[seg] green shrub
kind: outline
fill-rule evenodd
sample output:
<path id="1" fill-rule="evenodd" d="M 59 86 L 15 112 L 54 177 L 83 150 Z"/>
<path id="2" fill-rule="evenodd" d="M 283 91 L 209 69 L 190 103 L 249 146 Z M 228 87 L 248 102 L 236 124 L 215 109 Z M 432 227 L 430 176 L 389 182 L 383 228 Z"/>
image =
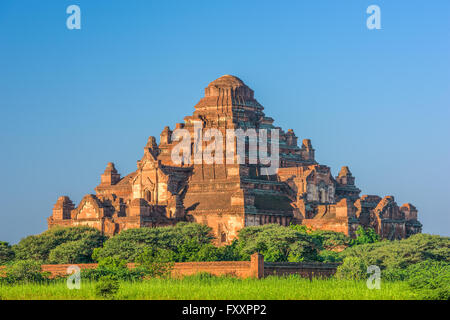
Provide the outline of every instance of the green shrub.
<path id="1" fill-rule="evenodd" d="M 0 241 L 0 265 L 3 265 L 14 259 L 14 251 L 13 251 L 11 246 L 6 242 Z"/>
<path id="2" fill-rule="evenodd" d="M 238 246 L 238 240 L 234 239 L 230 245 L 226 245 L 218 247 L 217 250 L 218 260 L 225 261 L 237 261 L 242 260 L 241 254 L 240 254 Z"/>
<path id="3" fill-rule="evenodd" d="M 335 263 L 340 262 L 343 260 L 339 253 L 334 251 L 327 250 L 323 250 L 319 252 L 318 258 L 320 262 L 329 263 Z"/>
<path id="4" fill-rule="evenodd" d="M 344 259 L 342 264 L 338 267 L 336 272 L 335 277 L 339 279 L 356 280 L 361 280 L 367 278 L 367 266 L 364 261 L 358 258 L 354 257 L 348 257 Z"/>
<path id="5" fill-rule="evenodd" d="M 403 269 L 397 268 L 386 268 L 382 270 L 382 279 L 388 281 L 404 281 L 408 279 L 410 274 L 409 275 L 408 268 Z"/>
<path id="6" fill-rule="evenodd" d="M 388 270 L 388 272 L 405 269 L 409 266 L 427 260 L 450 262 L 450 238 L 433 235 L 423 234 L 417 234 L 402 240 L 389 241 L 385 240 L 377 243 L 357 245 L 346 249 L 341 254 L 342 258 L 351 257 L 356 257 L 362 259 L 366 265 L 377 265 L 383 270 Z"/>
<path id="7" fill-rule="evenodd" d="M 111 299 L 114 298 L 120 287 L 120 285 L 119 281 L 117 277 L 113 275 L 106 275 L 108 276 L 104 276 L 99 279 L 95 286 L 95 291 L 97 296 L 103 298 L 107 299 Z"/>
<path id="8" fill-rule="evenodd" d="M 207 244 L 202 246 L 201 246 L 200 250 L 199 250 L 195 252 L 191 255 L 186 257 L 186 261 L 218 261 L 222 260 L 222 253 L 220 249 L 212 244 Z"/>
<path id="9" fill-rule="evenodd" d="M 82 270 L 82 278 L 92 280 L 98 280 L 102 278 L 102 277 L 111 276 L 123 281 L 140 281 L 145 275 L 144 271 L 137 269 L 128 269 L 126 260 L 117 259 L 112 257 L 108 257 L 100 260 L 96 269 L 88 269 Z"/>
<path id="10" fill-rule="evenodd" d="M 41 271 L 41 264 L 39 261 L 29 260 L 19 260 L 6 266 L 5 275 L 7 276 L 1 280 L 9 284 L 24 283 L 43 282 L 48 280 L 49 274 Z"/>
<path id="11" fill-rule="evenodd" d="M 64 246 L 52 254 L 52 263 L 67 263 L 68 260 L 87 262 L 92 262 L 90 257 L 94 248 L 101 247 L 106 238 L 95 228 L 81 226 L 83 227 L 55 227 L 42 233 L 43 234 L 29 236 L 21 240 L 18 244 L 13 246 L 15 254 L 15 258 L 19 260 L 26 260 L 30 259 L 46 263 L 50 263 L 50 253 L 62 244 Z M 68 243 L 78 241 L 77 243 L 69 245 Z M 79 254 L 76 253 L 79 248 L 81 250 Z"/>
<path id="12" fill-rule="evenodd" d="M 135 268 L 129 269 L 125 260 L 112 257 L 104 258 L 100 260 L 96 269 L 82 270 L 82 279 L 99 280 L 102 278 L 110 276 L 123 281 L 140 281 L 147 277 L 164 277 L 169 276 L 173 266 L 173 257 L 174 253 L 170 250 L 162 249 L 153 250 L 149 248 L 144 248 L 141 254 L 136 259 L 136 263 Z"/>
<path id="13" fill-rule="evenodd" d="M 427 260 L 410 266 L 407 270 L 408 276 L 408 282 L 409 286 L 420 293 L 424 299 L 439 300 L 450 300 L 450 264 L 446 262 L 440 261 Z"/>
<path id="14" fill-rule="evenodd" d="M 107 257 L 103 259 L 101 259 L 98 263 L 98 268 L 108 269 L 113 270 L 123 270 L 128 269 L 127 265 L 127 261 L 122 259 L 118 259 L 111 257 Z"/>
<path id="15" fill-rule="evenodd" d="M 169 276 L 173 268 L 174 252 L 169 250 L 163 249 L 157 249 L 145 248 L 141 254 L 136 258 L 136 269 L 144 273 L 146 277 L 165 277 Z"/>
<path id="16" fill-rule="evenodd" d="M 424 299 L 449 299 L 450 283 L 450 238 L 425 234 L 416 234 L 407 239 L 392 241 L 384 241 L 368 244 L 357 245 L 340 252 L 345 262 L 338 268 L 337 277 L 352 278 L 352 270 L 360 270 L 359 274 L 362 275 L 363 266 L 376 265 L 380 267 L 381 271 L 381 277 L 383 281 L 408 281 L 409 285 Z"/>
<path id="17" fill-rule="evenodd" d="M 352 240 L 350 244 L 353 245 L 358 245 L 362 244 L 375 243 L 379 241 L 380 239 L 379 235 L 377 234 L 373 228 L 366 228 L 366 229 L 361 226 L 359 226 L 356 232 L 356 238 Z"/>
<path id="18" fill-rule="evenodd" d="M 313 232 L 315 231 L 311 228 L 305 225 L 294 224 L 290 224 L 289 227 L 290 228 L 301 233 L 308 233 L 308 234 Z"/>

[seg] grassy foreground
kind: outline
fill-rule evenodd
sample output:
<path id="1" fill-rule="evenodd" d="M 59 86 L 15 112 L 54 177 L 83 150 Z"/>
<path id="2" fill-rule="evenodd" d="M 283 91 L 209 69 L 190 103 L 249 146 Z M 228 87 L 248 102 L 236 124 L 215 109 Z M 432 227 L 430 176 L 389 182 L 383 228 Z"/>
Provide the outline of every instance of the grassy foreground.
<path id="1" fill-rule="evenodd" d="M 288 300 L 313 300 L 317 299 L 332 300 L 346 299 L 361 300 L 369 299 L 374 300 L 419 299 L 419 297 L 410 290 L 405 282 L 381 282 L 381 290 L 371 290 L 367 288 L 365 281 L 352 281 L 332 279 L 307 279 L 296 277 L 281 278 L 277 277 L 270 277 L 263 279 L 240 279 L 225 277 L 203 279 L 194 276 L 181 279 L 152 279 L 140 282 L 120 282 L 120 288 L 114 299 L 125 300 L 129 299 L 134 300 L 150 299 L 161 300 L 192 299 L 197 300 L 203 299 L 210 300 L 238 300 L 242 299 L 257 300 L 273 299 Z M 95 293 L 95 282 L 82 282 L 80 290 L 68 290 L 65 281 L 48 284 L 0 285 L 0 299 L 6 299 L 24 300 L 29 299 L 60 300 L 78 299 L 76 300 L 98 299 Z"/>

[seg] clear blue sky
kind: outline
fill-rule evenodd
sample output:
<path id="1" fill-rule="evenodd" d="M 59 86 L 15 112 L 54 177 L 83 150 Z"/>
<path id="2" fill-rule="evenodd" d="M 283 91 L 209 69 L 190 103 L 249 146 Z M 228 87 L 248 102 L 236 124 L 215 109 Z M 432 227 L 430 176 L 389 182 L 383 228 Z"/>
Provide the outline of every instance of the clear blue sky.
<path id="1" fill-rule="evenodd" d="M 255 92 L 255 96 L 276 123 L 286 129 L 293 128 L 300 139 L 311 138 L 318 161 L 331 167 L 335 176 L 341 166 L 348 164 L 364 194 L 394 195 L 399 204 L 410 202 L 417 206 L 425 232 L 450 236 L 450 216 L 449 130 L 450 108 L 450 1 L 312 1 L 86 1 L 42 1 L 2 0 L 0 4 L 0 170 L 0 240 L 14 243 L 25 236 L 46 230 L 46 221 L 58 196 L 68 194 L 77 205 L 84 194 L 93 192 L 108 161 L 113 161 L 122 175 L 134 170 L 149 135 L 158 136 L 166 124 L 172 126 L 191 113 L 208 83 L 224 74 L 233 74 L 244 80 Z M 66 29 L 66 7 L 72 4 L 80 5 L 82 14 L 82 30 Z M 381 7 L 381 30 L 367 30 L 366 25 L 366 7 L 375 3 Z"/>

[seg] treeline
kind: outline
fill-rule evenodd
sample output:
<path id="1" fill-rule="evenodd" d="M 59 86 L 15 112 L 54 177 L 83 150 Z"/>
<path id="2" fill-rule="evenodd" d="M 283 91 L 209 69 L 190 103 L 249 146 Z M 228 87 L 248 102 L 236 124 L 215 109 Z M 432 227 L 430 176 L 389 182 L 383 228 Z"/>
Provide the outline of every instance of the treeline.
<path id="1" fill-rule="evenodd" d="M 300 262 L 304 261 L 333 262 L 341 262 L 346 258 L 357 258 L 370 265 L 378 265 L 384 270 L 403 269 L 412 264 L 427 260 L 450 262 L 450 238 L 424 234 L 415 235 L 407 239 L 392 241 L 380 241 L 373 229 L 358 229 L 356 239 L 351 239 L 342 233 L 330 231 L 313 230 L 301 225 L 293 225 L 286 227 L 273 224 L 243 228 L 239 233 L 238 238 L 228 245 L 217 247 L 213 244 L 215 239 L 209 226 L 193 223 L 180 223 L 172 227 L 141 228 L 126 230 L 117 235 L 108 238 L 96 229 L 84 226 L 76 227 L 55 227 L 40 234 L 26 237 L 17 244 L 12 246 L 5 242 L 0 242 L 0 265 L 22 260 L 33 260 L 45 264 L 64 264 L 93 263 L 107 257 L 134 263 L 145 248 L 156 256 L 165 256 L 167 260 L 174 262 L 203 261 L 228 261 L 249 260 L 252 253 L 260 252 L 268 262 Z"/>
<path id="2" fill-rule="evenodd" d="M 174 262 L 199 261 L 224 261 L 249 260 L 252 253 L 258 252 L 264 255 L 266 261 L 275 262 L 290 261 L 294 262 L 309 261 L 336 262 L 341 260 L 338 252 L 358 243 L 365 243 L 377 241 L 377 237 L 372 230 L 366 231 L 361 229 L 356 240 L 350 238 L 341 233 L 329 231 L 314 231 L 302 226 L 295 225 L 288 228 L 274 224 L 255 227 L 248 227 L 241 230 L 238 238 L 229 245 L 217 247 L 213 245 L 214 239 L 209 226 L 193 223 L 180 223 L 172 227 L 143 228 L 126 230 L 115 236 L 108 238 L 104 236 L 96 229 L 88 227 L 56 227 L 37 235 L 28 236 L 15 245 L 11 246 L 4 242 L 0 242 L 0 264 L 4 264 L 10 261 L 25 260 L 31 260 L 38 261 L 44 264 L 66 264 L 89 263 L 97 262 L 106 257 L 111 257 L 133 263 L 145 248 L 159 255 L 163 254 Z"/>

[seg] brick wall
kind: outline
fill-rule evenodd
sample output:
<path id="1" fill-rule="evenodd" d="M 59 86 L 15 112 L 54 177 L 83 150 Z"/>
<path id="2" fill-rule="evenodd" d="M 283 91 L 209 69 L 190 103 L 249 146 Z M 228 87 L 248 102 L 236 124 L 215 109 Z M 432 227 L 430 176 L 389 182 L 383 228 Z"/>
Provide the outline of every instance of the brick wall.
<path id="1" fill-rule="evenodd" d="M 317 218 L 315 219 L 304 219 L 302 220 L 302 224 L 313 229 L 326 230 L 345 233 L 343 234 L 348 235 L 349 235 L 349 227 L 348 218 L 328 218 L 330 219 L 322 218 Z"/>
<path id="2" fill-rule="evenodd" d="M 332 276 L 336 272 L 337 266 L 340 264 L 334 263 L 317 263 L 309 262 L 311 263 L 303 262 L 298 263 L 296 262 L 264 262 L 264 276 L 275 275 L 281 276 L 286 275 L 297 274 L 301 276 L 310 278 L 315 277 L 320 277 L 324 278 Z"/>
<path id="3" fill-rule="evenodd" d="M 54 264 L 52 265 L 42 265 L 41 268 L 43 272 L 47 272 L 51 273 L 51 276 L 64 276 L 68 274 L 67 271 L 70 266 L 73 266 L 73 264 Z M 75 266 L 77 266 L 81 269 L 93 269 L 97 268 L 97 264 L 75 264 Z"/>
<path id="4" fill-rule="evenodd" d="M 252 269 L 251 262 L 247 261 L 221 261 L 217 262 L 196 262 L 176 263 L 172 271 L 172 276 L 178 277 L 179 276 L 191 275 L 195 274 L 199 272 L 205 272 L 210 273 L 216 275 L 227 275 L 239 277 L 244 278 L 252 277 L 256 277 L 254 270 Z"/>
<path id="5" fill-rule="evenodd" d="M 262 256 L 258 254 L 251 255 L 251 261 L 225 261 L 203 262 L 191 262 L 175 263 L 172 270 L 172 276 L 177 277 L 187 275 L 192 275 L 201 272 L 205 272 L 217 275 L 230 275 L 242 278 L 247 278 L 252 277 L 259 278 L 263 277 L 264 260 Z M 67 275 L 67 270 L 72 264 L 61 264 L 59 265 L 42 265 L 42 271 L 46 272 L 50 272 L 52 276 L 62 276 Z M 75 264 L 82 269 L 95 269 L 98 264 Z M 127 266 L 132 269 L 135 265 L 131 263 Z"/>
<path id="6" fill-rule="evenodd" d="M 310 263 L 293 263 L 289 262 L 275 263 L 264 262 L 263 256 L 256 253 L 251 256 L 251 261 L 225 261 L 203 262 L 191 262 L 175 263 L 172 272 L 172 276 L 177 277 L 188 275 L 192 275 L 201 272 L 205 272 L 217 275 L 230 275 L 242 278 L 262 278 L 271 275 L 283 275 L 298 274 L 304 277 L 329 277 L 335 273 L 338 264 Z M 67 275 L 67 271 L 71 264 L 60 264 L 58 265 L 42 265 L 42 271 L 51 273 L 52 276 L 63 276 Z M 98 264 L 76 264 L 81 269 L 95 269 Z M 130 263 L 127 267 L 133 268 L 134 264 Z M 0 277 L 2 273 L 2 267 L 0 267 Z"/>

